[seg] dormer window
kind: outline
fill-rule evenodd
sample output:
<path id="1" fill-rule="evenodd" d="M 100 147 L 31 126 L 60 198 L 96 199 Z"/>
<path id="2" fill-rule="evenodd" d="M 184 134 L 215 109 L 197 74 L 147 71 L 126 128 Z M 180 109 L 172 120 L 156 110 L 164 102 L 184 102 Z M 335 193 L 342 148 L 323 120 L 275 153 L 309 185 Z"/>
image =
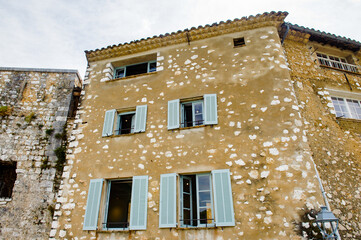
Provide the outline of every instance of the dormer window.
<path id="1" fill-rule="evenodd" d="M 332 67 L 330 68 L 335 68 L 346 71 L 358 73 L 358 71 L 357 66 L 348 63 L 346 59 L 347 58 L 338 57 L 329 55 L 322 53 L 317 53 L 317 57 L 319 62 L 321 66 Z"/>
<path id="2" fill-rule="evenodd" d="M 140 74 L 154 72 L 156 71 L 156 61 L 148 61 L 150 62 L 146 62 L 129 65 L 120 67 L 115 69 L 114 78 L 116 78 L 114 79 L 127 77 Z"/>

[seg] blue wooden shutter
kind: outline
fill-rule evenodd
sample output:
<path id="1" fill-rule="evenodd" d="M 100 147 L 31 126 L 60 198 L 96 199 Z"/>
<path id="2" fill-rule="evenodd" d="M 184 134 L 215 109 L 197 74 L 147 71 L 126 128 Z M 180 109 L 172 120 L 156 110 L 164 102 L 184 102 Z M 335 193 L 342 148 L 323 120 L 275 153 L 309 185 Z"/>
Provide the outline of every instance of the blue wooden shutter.
<path id="1" fill-rule="evenodd" d="M 214 196 L 215 216 L 215 220 L 216 226 L 235 226 L 234 212 L 233 207 L 232 192 L 231 188 L 230 173 L 228 169 L 222 170 L 213 170 L 212 173 Z"/>
<path id="2" fill-rule="evenodd" d="M 174 129 L 179 128 L 179 99 L 174 100 L 168 101 L 168 129 Z"/>
<path id="3" fill-rule="evenodd" d="M 159 220 L 159 227 L 162 228 L 169 228 L 176 227 L 177 222 L 176 217 L 176 175 L 177 174 L 174 173 L 170 174 L 163 174 L 161 175 L 160 186 L 160 197 Z"/>
<path id="4" fill-rule="evenodd" d="M 97 228 L 97 224 L 99 209 L 101 197 L 101 194 L 103 186 L 103 179 L 91 179 L 90 181 L 88 195 L 86 208 L 83 227 L 83 230 L 96 230 Z"/>
<path id="5" fill-rule="evenodd" d="M 217 113 L 217 95 L 215 94 L 205 94 L 204 97 L 204 123 L 205 125 L 218 124 Z"/>
<path id="6" fill-rule="evenodd" d="M 146 127 L 147 111 L 147 105 L 136 106 L 135 123 L 134 132 L 145 132 Z"/>
<path id="7" fill-rule="evenodd" d="M 147 225 L 147 207 L 148 185 L 148 176 L 135 176 L 133 177 L 132 188 L 131 198 L 130 221 L 130 227 L 129 225 L 130 230 L 145 230 Z"/>
<path id="8" fill-rule="evenodd" d="M 114 109 L 106 111 L 104 121 L 102 136 L 105 137 L 105 136 L 109 136 L 113 135 L 113 131 L 114 119 L 116 111 L 117 110 Z"/>

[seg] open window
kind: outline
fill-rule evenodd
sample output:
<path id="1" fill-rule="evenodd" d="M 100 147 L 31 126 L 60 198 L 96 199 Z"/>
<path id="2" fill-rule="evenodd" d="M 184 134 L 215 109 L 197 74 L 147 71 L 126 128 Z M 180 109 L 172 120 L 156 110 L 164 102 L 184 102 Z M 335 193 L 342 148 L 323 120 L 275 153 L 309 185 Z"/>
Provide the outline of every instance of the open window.
<path id="1" fill-rule="evenodd" d="M 119 110 L 114 109 L 106 111 L 104 119 L 102 136 L 105 137 L 116 135 L 121 135 L 133 133 L 145 132 L 146 128 L 147 110 L 147 105 L 136 106 L 135 112 L 134 108 L 130 111 L 125 109 Z"/>
<path id="2" fill-rule="evenodd" d="M 114 134 L 119 135 L 133 133 L 134 133 L 135 115 L 136 114 L 135 111 L 133 112 L 118 113 L 118 120 L 116 130 L 115 129 L 116 133 Z"/>
<path id="3" fill-rule="evenodd" d="M 211 177 L 209 172 L 205 174 L 182 175 L 180 176 L 181 196 L 181 208 L 180 227 L 209 227 L 214 226 L 213 199 L 212 201 Z"/>
<path id="4" fill-rule="evenodd" d="M 189 99 L 177 99 L 168 101 L 168 129 L 174 129 L 181 128 L 198 126 L 203 125 L 211 125 L 218 124 L 217 113 L 217 98 L 216 94 L 206 94 L 202 97 L 200 97 Z"/>
<path id="5" fill-rule="evenodd" d="M 100 217 L 101 225 L 101 229 L 106 230 L 145 230 L 147 223 L 147 206 L 148 184 L 148 176 L 135 176 L 128 179 L 110 179 L 105 181 L 105 186 L 107 190 L 106 196 L 103 202 L 105 202 L 105 210 L 104 215 Z M 99 213 L 102 196 L 102 192 L 104 180 L 102 179 L 91 179 L 89 187 L 86 209 L 84 220 L 83 230 L 97 230 L 99 223 Z"/>
<path id="6" fill-rule="evenodd" d="M 197 101 L 185 102 L 181 103 L 181 127 L 189 127 L 202 125 L 204 124 L 203 109 L 203 100 L 201 100 Z"/>
<path id="7" fill-rule="evenodd" d="M 235 224 L 231 186 L 230 173 L 228 169 L 214 170 L 208 173 L 186 174 L 179 175 L 175 173 L 161 175 L 160 190 L 160 197 L 159 228 L 170 228 L 178 226 L 182 228 L 197 227 L 232 226 L 236 225 Z M 178 186 L 180 187 L 179 192 L 180 196 L 177 198 L 177 182 L 179 182 Z M 180 211 L 177 215 L 177 208 Z M 179 208 L 176 207 L 179 203 Z"/>
<path id="8" fill-rule="evenodd" d="M 333 68 L 335 68 L 346 71 L 358 73 L 358 69 L 356 65 L 354 65 L 347 61 L 347 59 L 342 57 L 334 56 L 323 53 L 318 52 L 316 53 L 319 64 L 322 66 Z"/>
<path id="9" fill-rule="evenodd" d="M 108 184 L 107 205 L 105 213 L 105 220 L 103 228 L 108 229 L 128 229 L 129 226 L 130 216 L 131 192 L 132 188 L 132 179 L 125 180 L 109 180 Z"/>
<path id="10" fill-rule="evenodd" d="M 10 161 L 0 161 L 0 198 L 11 198 L 15 181 L 17 176 L 16 171 L 16 162 Z"/>
<path id="11" fill-rule="evenodd" d="M 156 70 L 156 61 L 152 60 L 154 61 L 142 62 L 144 63 L 138 63 L 130 65 L 119 67 L 115 69 L 114 76 L 115 79 L 120 78 L 128 77 L 130 76 L 137 75 L 145 73 L 155 72 Z"/>

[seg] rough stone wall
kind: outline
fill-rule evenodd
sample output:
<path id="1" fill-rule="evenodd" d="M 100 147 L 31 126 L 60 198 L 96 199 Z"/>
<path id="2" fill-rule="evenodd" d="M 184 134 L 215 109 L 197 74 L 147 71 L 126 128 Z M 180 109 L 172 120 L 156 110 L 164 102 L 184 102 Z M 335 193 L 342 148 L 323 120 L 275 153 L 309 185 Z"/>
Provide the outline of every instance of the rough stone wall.
<path id="1" fill-rule="evenodd" d="M 75 84 L 79 86 L 80 82 L 76 71 L 72 70 L 61 72 L 54 70 L 0 68 L 0 106 L 5 106 L 10 110 L 0 118 L 0 160 L 5 162 L 10 161 L 16 162 L 16 172 L 17 176 L 11 198 L 0 199 L 0 239 L 46 239 L 49 234 L 54 206 L 55 186 L 56 174 L 60 174 L 61 170 L 56 170 L 57 158 L 53 151 L 61 146 L 62 137 L 58 137 L 62 134 L 67 121 L 68 111 L 71 102 Z"/>
<path id="2" fill-rule="evenodd" d="M 336 119 L 335 113 L 328 89 L 339 90 L 346 92 L 356 93 L 361 95 L 361 76 L 357 74 L 346 73 L 348 79 L 350 83 L 352 90 L 347 82 L 343 71 L 321 67 L 319 65 L 316 58 L 315 49 L 322 49 L 322 51 L 336 56 L 351 55 L 354 59 L 355 53 L 329 46 L 322 46 L 314 42 L 300 41 L 295 41 L 287 39 L 284 45 L 289 66 L 291 70 L 291 76 L 297 97 L 300 103 L 301 113 L 306 123 L 307 136 L 314 160 L 321 177 L 331 209 L 336 216 L 340 219 L 340 234 L 343 239 L 361 239 L 361 194 L 361 159 L 360 142 L 361 123 L 359 120 L 345 119 Z"/>
<path id="3" fill-rule="evenodd" d="M 281 43 L 276 27 L 264 27 L 232 34 L 227 34 L 199 41 L 191 41 L 190 45 L 182 44 L 157 49 L 157 72 L 113 81 L 104 82 L 109 67 L 109 63 L 152 53 L 148 52 L 90 63 L 87 71 L 81 105 L 77 114 L 69 145 L 66 168 L 64 169 L 63 180 L 57 201 L 55 215 L 50 235 L 52 239 L 301 239 L 295 224 L 302 222 L 304 210 L 318 208 L 323 203 L 306 134 Z M 230 168 L 236 227 L 200 229 L 159 229 L 159 190 L 160 174 L 171 173 L 195 173 Z M 82 228 L 90 179 L 101 178 L 108 179 L 133 177 L 139 175 L 149 175 L 147 231 L 105 231 L 100 227 L 104 217 L 104 208 L 100 209 L 97 231 L 83 231 Z M 218 125 L 169 131 L 167 127 L 167 104 L 169 100 L 200 96 L 216 92 L 218 105 Z M 134 107 L 143 104 L 148 104 L 146 132 L 124 136 L 106 137 L 101 136 L 105 110 Z M 245 37 L 246 47 L 233 48 L 233 38 Z"/>

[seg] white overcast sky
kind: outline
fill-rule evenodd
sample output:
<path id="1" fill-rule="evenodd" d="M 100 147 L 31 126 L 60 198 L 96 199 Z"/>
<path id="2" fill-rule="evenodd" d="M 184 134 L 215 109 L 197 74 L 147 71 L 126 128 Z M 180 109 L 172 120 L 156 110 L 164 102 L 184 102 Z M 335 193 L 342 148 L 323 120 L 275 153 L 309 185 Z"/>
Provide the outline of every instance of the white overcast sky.
<path id="1" fill-rule="evenodd" d="M 361 0 L 247 0 L 193 0 L 157 0 L 35 0 L 0 0 L 0 67 L 21 67 L 77 69 L 83 78 L 87 66 L 84 50 L 92 50 L 110 45 L 117 44 L 161 34 L 173 32 L 184 29 L 226 20 L 273 11 L 286 11 L 290 13 L 285 21 L 361 41 Z"/>

